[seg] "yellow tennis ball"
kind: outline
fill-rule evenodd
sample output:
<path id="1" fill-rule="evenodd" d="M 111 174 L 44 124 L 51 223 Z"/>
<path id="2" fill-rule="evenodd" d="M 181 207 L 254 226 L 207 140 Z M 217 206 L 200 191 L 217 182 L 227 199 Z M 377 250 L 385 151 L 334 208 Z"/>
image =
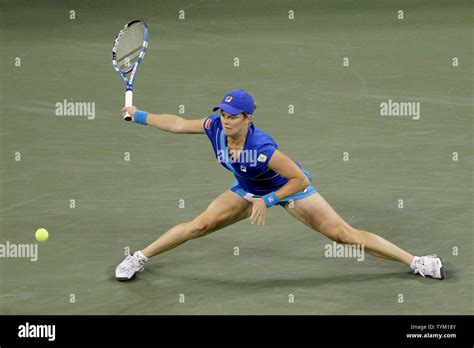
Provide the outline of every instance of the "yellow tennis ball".
<path id="1" fill-rule="evenodd" d="M 43 228 L 41 228 L 36 231 L 35 236 L 38 241 L 43 242 L 47 240 L 49 236 L 49 234 L 47 230 Z"/>

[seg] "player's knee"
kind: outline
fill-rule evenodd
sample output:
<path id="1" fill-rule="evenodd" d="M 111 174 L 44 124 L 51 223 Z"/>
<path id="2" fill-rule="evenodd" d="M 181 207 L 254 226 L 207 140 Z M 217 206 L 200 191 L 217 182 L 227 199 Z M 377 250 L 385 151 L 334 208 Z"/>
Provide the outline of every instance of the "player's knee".
<path id="1" fill-rule="evenodd" d="M 359 240 L 358 231 L 350 226 L 348 225 L 342 224 L 338 224 L 331 227 L 330 230 L 329 234 L 333 240 L 339 243 L 346 244 L 359 244 Z"/>
<path id="2" fill-rule="evenodd" d="M 207 220 L 203 219 L 199 219 L 193 221 L 187 226 L 186 231 L 187 236 L 191 239 L 196 238 L 203 236 L 207 234 L 211 231 L 211 225 Z"/>

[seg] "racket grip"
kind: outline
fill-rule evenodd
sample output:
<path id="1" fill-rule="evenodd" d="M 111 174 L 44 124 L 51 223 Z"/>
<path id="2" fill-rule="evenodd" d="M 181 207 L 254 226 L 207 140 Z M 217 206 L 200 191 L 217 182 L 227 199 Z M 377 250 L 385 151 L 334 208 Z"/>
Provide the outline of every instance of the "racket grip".
<path id="1" fill-rule="evenodd" d="M 132 90 L 127 90 L 125 93 L 125 107 L 132 106 L 133 104 L 133 94 Z M 131 115 L 130 115 L 127 111 L 123 117 L 125 121 L 131 121 L 132 119 Z"/>

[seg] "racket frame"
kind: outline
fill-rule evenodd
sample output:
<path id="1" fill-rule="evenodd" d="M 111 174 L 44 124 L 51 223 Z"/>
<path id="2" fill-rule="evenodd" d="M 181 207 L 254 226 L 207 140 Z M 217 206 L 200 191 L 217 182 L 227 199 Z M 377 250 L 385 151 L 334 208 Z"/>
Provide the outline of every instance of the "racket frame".
<path id="1" fill-rule="evenodd" d="M 112 61 L 114 68 L 120 75 L 124 81 L 125 85 L 125 106 L 133 106 L 133 84 L 136 72 L 145 55 L 148 45 L 148 28 L 145 22 L 139 19 L 135 19 L 130 21 L 120 30 L 115 39 L 113 44 L 112 53 Z M 128 27 L 138 22 L 142 23 L 144 27 L 144 37 L 141 49 L 139 56 L 131 69 L 125 72 L 121 71 L 119 68 L 117 60 L 117 46 L 123 33 Z M 123 118 L 128 121 L 131 121 L 131 116 L 126 112 Z M 130 79 L 126 76 L 130 72 Z"/>

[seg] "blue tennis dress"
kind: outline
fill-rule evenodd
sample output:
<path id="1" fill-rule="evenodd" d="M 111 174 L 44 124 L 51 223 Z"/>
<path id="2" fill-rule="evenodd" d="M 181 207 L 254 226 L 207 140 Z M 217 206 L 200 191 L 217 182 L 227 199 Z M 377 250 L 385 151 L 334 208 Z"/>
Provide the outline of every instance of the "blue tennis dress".
<path id="1" fill-rule="evenodd" d="M 233 173 L 236 179 L 230 186 L 231 190 L 242 197 L 252 197 L 257 198 L 277 190 L 287 183 L 288 179 L 282 176 L 268 167 L 268 163 L 272 155 L 279 148 L 274 139 L 266 133 L 251 124 L 242 150 L 237 158 L 232 157 L 227 150 L 227 138 L 224 133 L 220 118 L 220 114 L 214 114 L 206 118 L 203 124 L 204 129 L 213 147 L 218 162 L 225 168 Z M 293 201 L 300 200 L 318 191 L 310 184 L 302 191 L 290 197 L 285 198 L 278 203 L 281 205 Z M 295 161 L 310 181 L 312 180 L 311 174 L 304 169 L 299 163 Z"/>

